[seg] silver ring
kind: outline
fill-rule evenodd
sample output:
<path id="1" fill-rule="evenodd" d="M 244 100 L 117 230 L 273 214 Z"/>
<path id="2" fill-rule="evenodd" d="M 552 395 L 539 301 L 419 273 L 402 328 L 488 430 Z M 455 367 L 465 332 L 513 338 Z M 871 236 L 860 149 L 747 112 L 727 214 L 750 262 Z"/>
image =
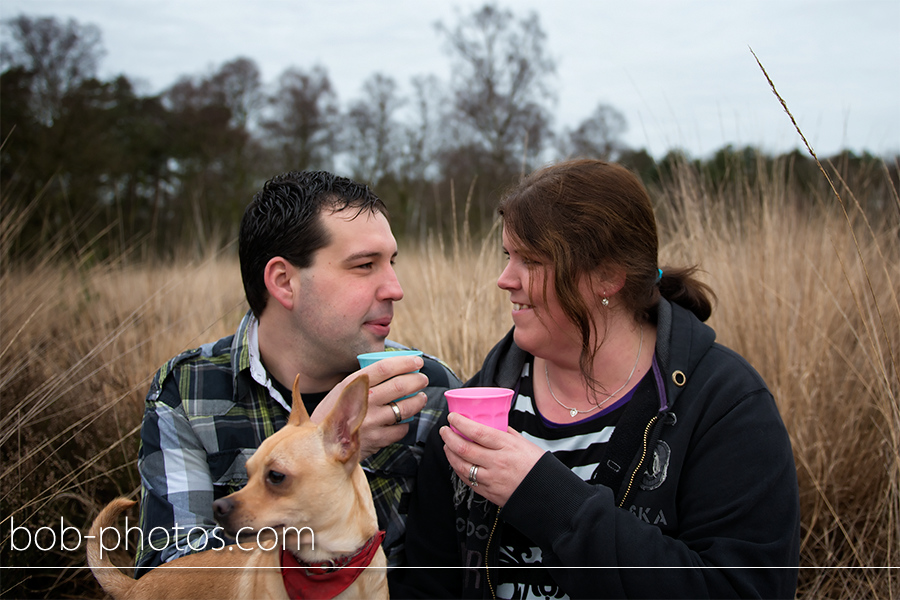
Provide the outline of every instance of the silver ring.
<path id="1" fill-rule="evenodd" d="M 478 465 L 473 464 L 470 469 L 469 474 L 469 481 L 472 487 L 478 487 L 477 476 Z"/>
<path id="2" fill-rule="evenodd" d="M 395 424 L 399 424 L 402 420 L 402 415 L 400 410 L 396 403 L 397 402 L 390 402 L 389 405 L 394 412 L 395 420 Z"/>

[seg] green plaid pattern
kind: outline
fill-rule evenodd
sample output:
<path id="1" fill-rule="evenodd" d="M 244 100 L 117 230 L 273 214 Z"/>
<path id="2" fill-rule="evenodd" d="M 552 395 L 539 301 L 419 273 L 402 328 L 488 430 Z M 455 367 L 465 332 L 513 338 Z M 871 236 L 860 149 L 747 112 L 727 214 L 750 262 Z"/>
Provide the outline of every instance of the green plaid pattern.
<path id="1" fill-rule="evenodd" d="M 155 566 L 193 552 L 221 547 L 230 542 L 216 526 L 212 510 L 212 502 L 243 487 L 247 483 L 246 460 L 265 439 L 286 424 L 289 411 L 250 375 L 249 329 L 255 318 L 248 311 L 235 334 L 178 355 L 161 367 L 154 377 L 146 399 L 138 462 L 142 482 L 140 528 L 144 536 L 136 558 L 136 577 Z M 452 371 L 439 360 L 426 355 L 423 371 L 429 379 L 427 406 L 415 417 L 404 440 L 387 447 L 362 462 L 372 490 L 380 528 L 387 532 L 383 545 L 390 567 L 401 565 L 408 498 L 414 486 L 417 469 L 428 433 L 446 408 L 443 391 L 462 384 Z M 397 344 L 386 342 L 386 350 L 405 348 Z"/>

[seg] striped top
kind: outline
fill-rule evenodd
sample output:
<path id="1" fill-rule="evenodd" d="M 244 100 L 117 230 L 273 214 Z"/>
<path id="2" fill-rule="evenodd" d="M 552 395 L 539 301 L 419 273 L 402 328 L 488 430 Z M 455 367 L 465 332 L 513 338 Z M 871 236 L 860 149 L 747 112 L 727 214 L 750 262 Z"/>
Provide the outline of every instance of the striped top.
<path id="1" fill-rule="evenodd" d="M 533 388 L 533 356 L 524 366 L 517 395 L 510 412 L 509 424 L 527 439 L 552 454 L 582 479 L 588 481 L 601 460 L 605 445 L 609 440 L 622 413 L 622 409 L 632 397 L 637 384 L 614 404 L 571 424 L 561 424 L 549 421 L 540 414 L 535 405 Z M 511 525 L 501 521 L 501 537 L 503 544 L 500 549 L 497 592 L 497 598 L 568 598 L 558 587 L 545 569 L 514 569 L 515 566 L 532 567 L 541 565 L 541 549 Z"/>

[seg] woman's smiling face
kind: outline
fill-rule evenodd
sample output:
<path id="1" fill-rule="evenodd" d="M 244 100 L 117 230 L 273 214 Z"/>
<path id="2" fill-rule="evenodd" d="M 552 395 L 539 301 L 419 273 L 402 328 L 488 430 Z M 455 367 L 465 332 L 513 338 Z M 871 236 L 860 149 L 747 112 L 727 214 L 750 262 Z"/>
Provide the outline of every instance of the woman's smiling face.
<path id="1" fill-rule="evenodd" d="M 508 257 L 508 262 L 498 279 L 498 286 L 509 293 L 513 305 L 512 316 L 515 327 L 514 339 L 520 348 L 537 356 L 546 357 L 559 352 L 575 353 L 576 357 L 580 350 L 581 338 L 577 329 L 564 313 L 557 297 L 554 285 L 554 269 L 547 259 L 533 256 L 527 248 L 509 234 L 504 226 L 502 237 L 504 251 Z"/>

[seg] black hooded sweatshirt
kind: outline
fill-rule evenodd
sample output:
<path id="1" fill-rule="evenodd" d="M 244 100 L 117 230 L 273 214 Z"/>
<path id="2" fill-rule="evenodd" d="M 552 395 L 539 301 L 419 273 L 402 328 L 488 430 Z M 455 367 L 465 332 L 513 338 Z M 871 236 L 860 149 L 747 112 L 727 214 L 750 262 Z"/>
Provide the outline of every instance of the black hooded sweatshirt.
<path id="1" fill-rule="evenodd" d="M 447 416 L 432 431 L 420 467 L 417 488 L 410 505 L 406 540 L 407 568 L 393 571 L 389 576 L 392 598 L 424 597 L 491 598 L 504 574 L 498 567 L 501 521 L 514 527 L 541 548 L 543 569 L 569 598 L 718 597 L 794 598 L 796 588 L 800 538 L 798 485 L 790 441 L 773 398 L 759 374 L 739 355 L 715 342 L 715 332 L 682 307 L 661 299 L 656 311 L 658 377 L 652 369 L 637 386 L 590 482 L 581 479 L 548 452 L 538 461 L 501 510 L 476 494 L 450 470 L 438 431 Z M 465 385 L 515 388 L 528 355 L 514 344 L 512 330 L 488 355 L 481 370 Z"/>

